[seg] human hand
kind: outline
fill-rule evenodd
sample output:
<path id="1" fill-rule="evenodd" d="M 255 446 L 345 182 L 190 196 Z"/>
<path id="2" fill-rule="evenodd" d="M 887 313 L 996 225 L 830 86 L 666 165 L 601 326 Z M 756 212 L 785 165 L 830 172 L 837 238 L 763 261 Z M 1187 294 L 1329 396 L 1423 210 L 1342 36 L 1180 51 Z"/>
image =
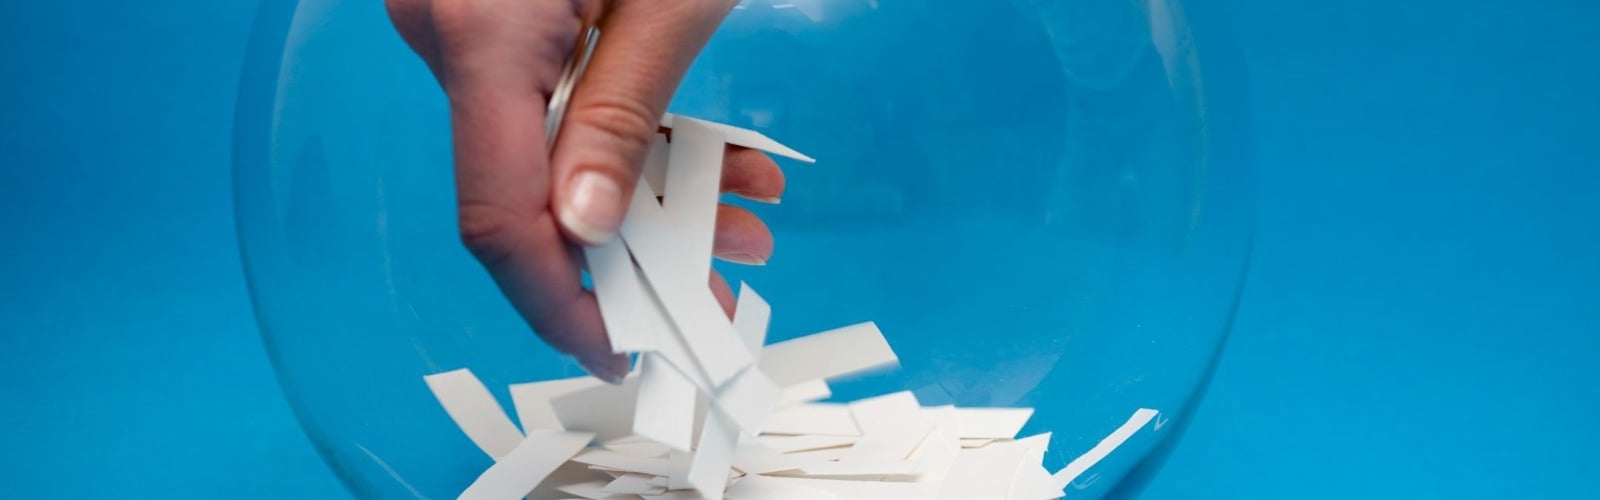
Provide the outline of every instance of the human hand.
<path id="1" fill-rule="evenodd" d="M 540 336 L 557 350 L 574 356 L 592 375 L 616 383 L 628 372 L 628 359 L 611 351 L 595 297 L 581 283 L 581 254 L 575 245 L 603 243 L 616 235 L 650 141 L 683 74 L 736 0 L 386 0 L 390 18 L 402 37 L 424 60 L 449 98 L 454 146 L 458 223 L 462 242 L 486 268 L 510 302 Z M 714 255 L 727 261 L 759 265 L 771 256 L 773 235 L 752 212 L 723 204 L 717 214 Z M 723 190 L 761 201 L 777 201 L 785 181 L 775 162 L 758 151 L 731 147 L 724 156 Z M 604 35 L 573 94 L 554 148 L 546 146 L 546 106 L 584 25 L 597 24 Z M 734 297 L 727 283 L 713 271 L 709 285 L 730 315 Z"/>

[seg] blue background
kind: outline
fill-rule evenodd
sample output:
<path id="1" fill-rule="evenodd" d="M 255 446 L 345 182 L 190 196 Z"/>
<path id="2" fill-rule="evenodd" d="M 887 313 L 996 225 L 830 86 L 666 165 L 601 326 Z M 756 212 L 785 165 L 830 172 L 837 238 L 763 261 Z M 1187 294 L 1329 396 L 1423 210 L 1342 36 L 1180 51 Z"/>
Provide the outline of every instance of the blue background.
<path id="1" fill-rule="evenodd" d="M 1247 60 L 1258 147 L 1259 226 L 1256 260 L 1232 342 L 1206 404 L 1146 498 L 1478 498 L 1590 496 L 1600 463 L 1590 451 L 1600 440 L 1592 412 L 1600 396 L 1600 145 L 1600 67 L 1595 64 L 1600 6 L 1585 0 L 1514 2 L 1302 2 L 1235 0 L 1235 27 Z M 338 497 L 344 494 L 301 435 L 278 390 L 255 333 L 234 244 L 229 185 L 230 116 L 254 3 L 178 0 L 163 2 L 7 2 L 0 18 L 0 96 L 0 379 L 0 481 L 9 497 Z"/>

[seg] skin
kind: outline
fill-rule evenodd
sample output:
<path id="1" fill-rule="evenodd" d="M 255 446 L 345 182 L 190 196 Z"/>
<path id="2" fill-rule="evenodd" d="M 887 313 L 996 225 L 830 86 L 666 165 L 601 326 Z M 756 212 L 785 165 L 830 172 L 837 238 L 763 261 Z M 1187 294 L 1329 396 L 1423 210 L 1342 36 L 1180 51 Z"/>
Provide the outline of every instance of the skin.
<path id="1" fill-rule="evenodd" d="M 559 351 L 573 356 L 593 375 L 616 384 L 628 372 L 628 357 L 612 353 L 593 293 L 581 286 L 581 247 L 614 239 L 657 123 L 687 69 L 736 0 L 386 0 L 388 11 L 396 30 L 429 67 L 450 101 L 459 223 L 461 241 L 486 268 L 510 302 L 543 339 Z M 718 258 L 745 264 L 763 265 L 773 252 L 773 236 L 761 220 L 743 208 L 719 206 L 713 252 Z M 571 99 L 557 143 L 547 149 L 544 128 L 547 103 L 584 24 L 597 24 L 604 35 Z M 723 191 L 773 203 L 783 195 L 784 178 L 774 161 L 757 151 L 730 147 L 724 159 Z M 713 272 L 708 284 L 730 315 L 734 301 L 727 283 Z"/>

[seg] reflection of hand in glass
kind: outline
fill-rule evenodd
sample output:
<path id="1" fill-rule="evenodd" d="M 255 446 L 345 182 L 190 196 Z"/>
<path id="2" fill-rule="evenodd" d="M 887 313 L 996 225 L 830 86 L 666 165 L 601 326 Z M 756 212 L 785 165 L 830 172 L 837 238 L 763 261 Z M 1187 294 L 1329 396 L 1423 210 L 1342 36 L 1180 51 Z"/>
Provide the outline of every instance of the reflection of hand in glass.
<path id="1" fill-rule="evenodd" d="M 596 244 L 613 238 L 621 222 L 642 161 L 668 103 L 687 68 L 736 1 L 731 0 L 387 0 L 389 15 L 400 34 L 427 64 L 449 98 L 454 141 L 458 220 L 463 241 L 490 273 L 513 305 L 549 345 L 574 356 L 593 375 L 616 383 L 628 372 L 628 358 L 611 353 L 594 295 L 582 288 L 579 257 L 572 244 Z M 772 254 L 772 236 L 764 224 L 748 211 L 725 205 L 719 208 L 714 252 L 722 259 L 760 265 Z M 547 150 L 544 131 L 547 103 L 584 24 L 597 24 L 604 35 L 571 99 L 558 142 Z M 784 188 L 783 176 L 771 159 L 752 149 L 731 149 L 725 157 L 723 190 L 762 200 L 777 200 Z M 732 308 L 732 292 L 719 276 L 711 276 L 712 288 L 727 310 Z"/>

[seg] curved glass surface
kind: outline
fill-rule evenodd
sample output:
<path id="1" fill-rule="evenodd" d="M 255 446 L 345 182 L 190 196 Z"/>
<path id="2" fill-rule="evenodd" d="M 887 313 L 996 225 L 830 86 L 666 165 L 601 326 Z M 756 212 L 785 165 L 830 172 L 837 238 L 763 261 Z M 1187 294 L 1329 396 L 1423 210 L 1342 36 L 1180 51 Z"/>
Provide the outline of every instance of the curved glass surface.
<path id="1" fill-rule="evenodd" d="M 771 339 L 779 340 L 861 321 L 876 321 L 901 357 L 901 370 L 835 384 L 835 399 L 846 400 L 898 390 L 913 390 L 923 404 L 1036 407 L 1024 434 L 1054 432 L 1046 464 L 1053 471 L 1095 444 L 1139 407 L 1161 410 L 1159 419 L 1066 489 L 1072 497 L 1133 493 L 1190 416 L 1223 347 L 1247 266 L 1253 216 L 1246 137 L 1222 15 L 1212 3 L 1175 0 L 1054 0 L 902 2 L 866 0 L 746 1 L 735 10 L 683 82 L 672 111 L 759 130 L 820 160 L 814 166 L 782 161 L 790 186 L 781 206 L 752 205 L 776 233 L 777 253 L 765 268 L 717 265 L 730 279 L 750 281 L 774 306 Z M 506 384 L 581 375 L 581 369 L 539 342 L 456 238 L 447 103 L 426 69 L 393 32 L 381 2 L 349 0 L 266 0 L 261 6 L 238 103 L 235 161 L 239 237 L 258 320 L 282 386 L 308 435 L 345 484 L 361 497 L 453 497 L 490 462 L 457 431 L 421 381 L 423 375 L 468 366 L 509 406 Z"/>

